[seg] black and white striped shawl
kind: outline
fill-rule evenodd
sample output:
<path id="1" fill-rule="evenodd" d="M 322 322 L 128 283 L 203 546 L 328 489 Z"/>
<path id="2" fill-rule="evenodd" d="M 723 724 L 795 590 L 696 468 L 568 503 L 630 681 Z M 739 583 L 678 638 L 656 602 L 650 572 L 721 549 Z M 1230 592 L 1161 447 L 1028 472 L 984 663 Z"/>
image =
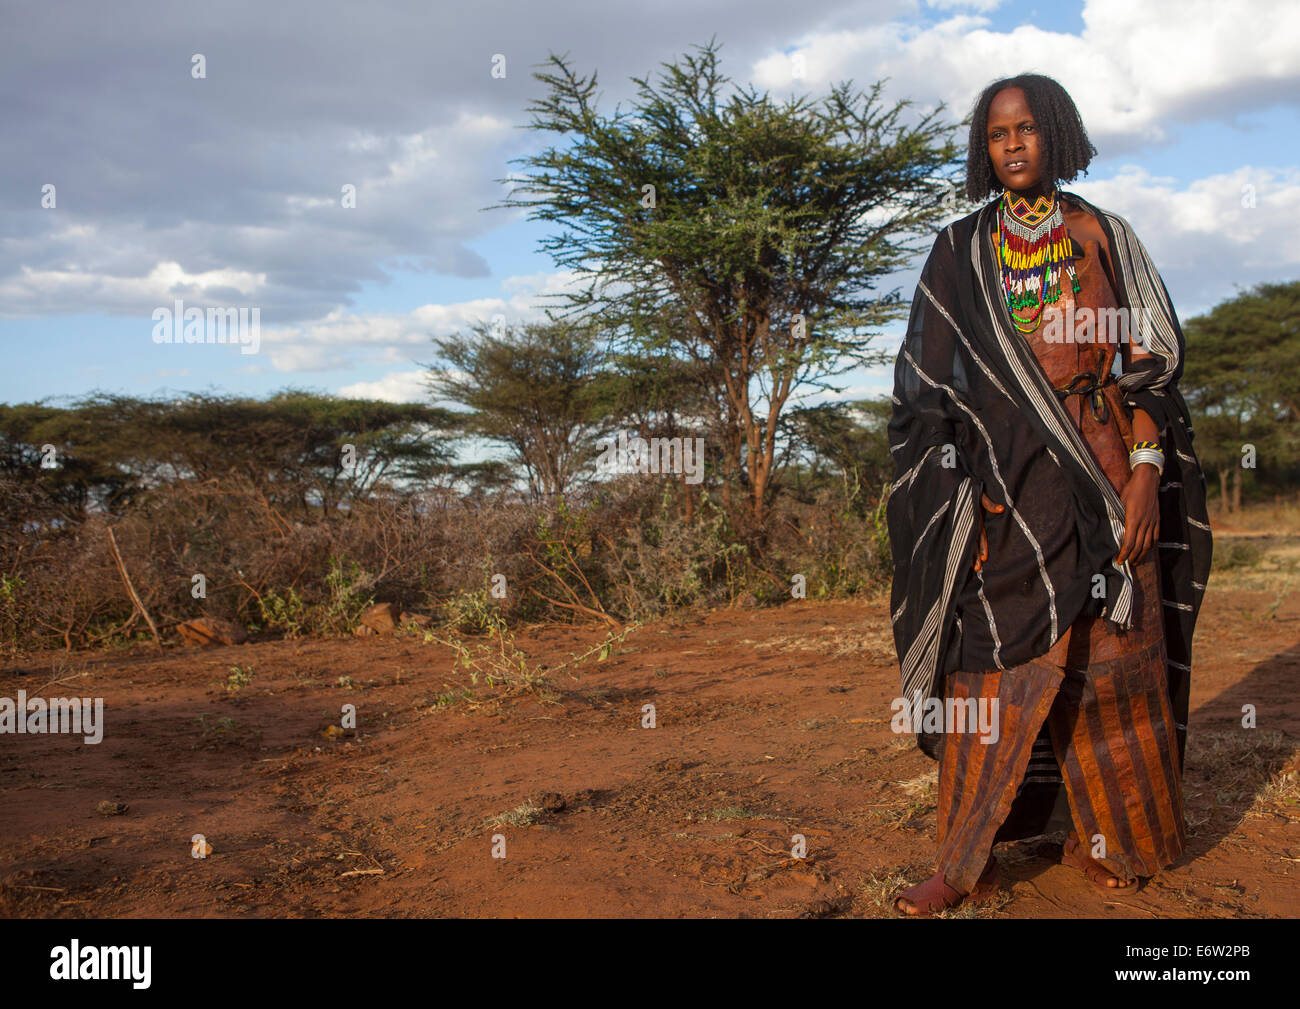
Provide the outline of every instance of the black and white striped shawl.
<path id="1" fill-rule="evenodd" d="M 1091 455 L 1023 336 L 1013 326 L 1002 294 L 999 266 L 990 230 L 997 199 L 941 231 L 923 269 L 897 363 L 889 438 L 896 471 L 886 510 L 894 566 L 891 611 L 904 697 L 911 703 L 942 694 L 942 676 L 953 670 L 981 671 L 1011 667 L 1045 654 L 1082 612 L 1101 615 L 1123 629 L 1131 626 L 1134 598 L 1132 567 L 1112 564 L 1125 530 L 1123 504 Z M 1065 193 L 1095 215 L 1108 238 L 1120 303 L 1134 316 L 1141 307 L 1152 323 L 1143 348 L 1152 354 L 1117 379 L 1127 405 L 1144 409 L 1156 423 L 1167 461 L 1159 490 L 1159 556 L 1168 661 L 1168 679 L 1181 756 L 1185 743 L 1193 630 L 1208 578 L 1212 549 L 1203 473 L 1193 451 L 1191 418 L 1176 384 L 1182 373 L 1185 342 L 1168 293 L 1148 254 L 1125 219 Z M 976 514 L 982 492 L 1006 511 L 984 516 L 990 556 L 979 573 L 971 569 L 979 541 Z M 917 744 L 935 757 L 937 735 L 921 732 Z"/>

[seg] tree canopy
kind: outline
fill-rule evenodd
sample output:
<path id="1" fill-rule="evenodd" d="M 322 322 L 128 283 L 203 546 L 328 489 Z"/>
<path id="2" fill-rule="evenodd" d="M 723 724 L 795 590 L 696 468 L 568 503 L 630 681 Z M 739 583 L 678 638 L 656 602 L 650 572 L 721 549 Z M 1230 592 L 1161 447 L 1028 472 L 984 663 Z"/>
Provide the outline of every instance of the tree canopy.
<path id="1" fill-rule="evenodd" d="M 802 96 L 781 102 L 751 88 L 727 89 L 713 41 L 665 67 L 658 86 L 638 77 L 635 111 L 604 117 L 595 108 L 596 73 L 584 79 L 553 53 L 549 70 L 534 74 L 550 91 L 532 105 L 529 128 L 561 134 L 566 143 L 520 159 L 529 168 L 502 206 L 528 206 L 531 219 L 552 222 L 558 230 L 541 245 L 585 283 L 583 290 L 559 295 L 558 315 L 598 323 L 623 353 L 636 357 L 665 352 L 696 365 L 711 420 L 703 426 L 720 437 L 724 473 L 747 492 L 756 525 L 776 484 L 777 441 L 782 412 L 795 394 L 831 388 L 830 377 L 884 360 L 870 342 L 880 327 L 908 310 L 898 291 L 879 292 L 881 279 L 909 265 L 944 216 L 960 160 L 955 125 L 942 122 L 940 109 L 916 116 L 907 101 L 882 103 L 883 81 L 862 93 L 845 81 L 818 102 Z"/>

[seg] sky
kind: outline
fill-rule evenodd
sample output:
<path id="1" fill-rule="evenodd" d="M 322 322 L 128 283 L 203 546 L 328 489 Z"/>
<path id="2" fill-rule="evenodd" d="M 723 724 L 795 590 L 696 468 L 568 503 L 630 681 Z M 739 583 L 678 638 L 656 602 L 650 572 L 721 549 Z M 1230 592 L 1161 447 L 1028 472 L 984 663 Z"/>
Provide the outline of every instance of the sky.
<path id="1" fill-rule="evenodd" d="M 724 74 L 781 98 L 805 92 L 816 99 L 842 80 L 863 87 L 887 77 L 886 98 L 946 107 L 960 121 L 989 81 L 1026 71 L 1050 74 L 1071 92 L 1098 153 L 1086 177 L 1065 187 L 1127 218 L 1159 267 L 1183 320 L 1257 283 L 1300 278 L 1300 5 L 1290 0 L 1087 0 L 1083 2 L 744 0 L 421 3 L 376 0 L 334 8 L 302 0 L 139 0 L 20 3 L 4 0 L 0 92 L 6 127 L 0 190 L 0 402 L 61 401 L 99 391 L 146 397 L 202 390 L 261 396 L 289 387 L 395 401 L 428 402 L 423 376 L 436 355 L 431 338 L 465 332 L 479 319 L 532 320 L 574 280 L 539 248 L 549 230 L 517 208 L 486 209 L 508 196 L 512 160 L 563 142 L 558 136 L 525 129 L 528 104 L 546 92 L 531 74 L 555 52 L 581 75 L 598 73 L 601 115 L 633 99 L 635 83 L 716 37 Z M 155 342 L 156 311 L 180 299 L 185 307 L 258 308 L 259 352 L 228 345 Z M 889 367 L 844 375 L 845 399 L 889 393 Z M 920 261 L 882 284 L 911 297 Z M 880 347 L 896 349 L 903 321 L 881 332 Z M 343 207 L 343 186 L 355 187 L 355 207 Z"/>

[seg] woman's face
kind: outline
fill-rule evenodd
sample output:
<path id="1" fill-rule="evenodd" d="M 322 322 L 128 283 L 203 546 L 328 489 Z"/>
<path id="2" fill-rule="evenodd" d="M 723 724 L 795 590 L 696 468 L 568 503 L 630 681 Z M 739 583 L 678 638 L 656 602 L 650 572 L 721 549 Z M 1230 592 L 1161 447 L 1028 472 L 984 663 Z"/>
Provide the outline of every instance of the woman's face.
<path id="1" fill-rule="evenodd" d="M 994 97 L 989 108 L 987 131 L 987 149 L 997 177 L 1004 187 L 1021 194 L 1031 191 L 1042 191 L 1042 169 L 1044 152 L 1040 143 L 1040 135 L 1023 90 L 1017 86 L 1001 89 Z"/>

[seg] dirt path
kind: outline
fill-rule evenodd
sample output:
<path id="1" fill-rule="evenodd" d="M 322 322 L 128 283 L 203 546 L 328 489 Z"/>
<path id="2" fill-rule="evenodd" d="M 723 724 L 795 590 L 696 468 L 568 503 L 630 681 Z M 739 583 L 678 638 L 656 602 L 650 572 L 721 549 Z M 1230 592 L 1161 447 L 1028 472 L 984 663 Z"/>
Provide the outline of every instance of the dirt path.
<path id="1" fill-rule="evenodd" d="M 106 737 L 96 746 L 65 735 L 0 735 L 0 914 L 8 916 L 784 916 L 886 914 L 884 892 L 932 872 L 935 765 L 887 725 L 897 678 L 885 600 L 836 604 L 796 602 L 774 610 L 723 611 L 683 625 L 659 624 L 635 630 L 609 658 L 554 677 L 559 696 L 550 703 L 529 694 L 486 707 L 437 697 L 468 680 L 451 670 L 451 651 L 417 637 L 265 642 L 198 652 L 26 656 L 0 667 L 0 696 L 101 696 L 105 702 Z M 1220 579 L 1211 587 L 1198 632 L 1187 773 L 1189 856 L 1150 885 L 1109 905 L 1042 843 L 999 848 L 1007 887 L 1002 902 L 978 916 L 1295 916 L 1300 913 L 1296 740 L 1300 662 L 1300 594 L 1252 591 Z M 549 627 L 519 633 L 518 645 L 532 657 L 555 665 L 599 640 L 596 630 Z M 359 729 L 355 737 L 323 738 L 345 704 L 356 704 Z M 253 671 L 248 686 L 226 690 L 233 666 Z M 1240 728 L 1242 704 L 1256 705 L 1258 729 Z M 206 860 L 190 855 L 195 833 L 213 846 Z M 806 838 L 807 859 L 788 858 L 795 834 Z M 100 802 L 127 804 L 118 816 L 96 812 Z M 653 704 L 658 727 L 641 727 L 645 704 Z M 493 835 L 504 837 L 506 859 L 493 858 Z"/>

